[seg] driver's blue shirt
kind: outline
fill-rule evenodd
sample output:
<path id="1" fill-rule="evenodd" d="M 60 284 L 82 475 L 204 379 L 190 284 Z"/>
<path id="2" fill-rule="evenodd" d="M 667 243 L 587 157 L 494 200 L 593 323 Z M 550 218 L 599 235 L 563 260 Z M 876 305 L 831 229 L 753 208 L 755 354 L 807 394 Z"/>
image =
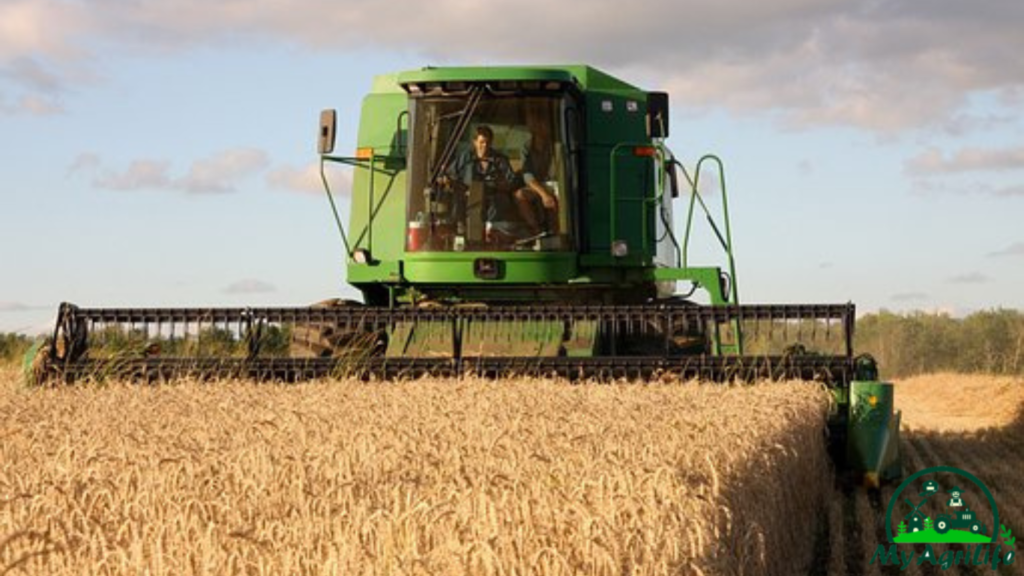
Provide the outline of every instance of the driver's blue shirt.
<path id="1" fill-rule="evenodd" d="M 507 157 L 491 148 L 483 158 L 478 158 L 473 150 L 464 151 L 457 159 L 450 172 L 453 178 L 468 186 L 474 181 L 484 183 L 486 190 L 491 191 L 501 186 L 508 186 L 512 184 L 515 178 L 515 174 Z"/>

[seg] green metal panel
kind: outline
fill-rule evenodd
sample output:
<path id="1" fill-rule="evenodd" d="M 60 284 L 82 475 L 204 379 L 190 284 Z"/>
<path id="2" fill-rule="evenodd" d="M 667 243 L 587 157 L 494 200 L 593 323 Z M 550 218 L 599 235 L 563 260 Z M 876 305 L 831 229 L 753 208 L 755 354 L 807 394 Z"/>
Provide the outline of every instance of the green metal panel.
<path id="1" fill-rule="evenodd" d="M 456 355 L 453 323 L 448 321 L 404 321 L 396 323 L 388 335 L 388 345 L 384 355 L 389 358 L 452 358 Z"/>
<path id="2" fill-rule="evenodd" d="M 651 278 L 655 281 L 672 281 L 687 280 L 695 282 L 708 292 L 712 305 L 721 305 L 729 303 L 726 294 L 723 294 L 720 282 L 721 274 L 721 269 L 717 267 L 706 267 L 681 269 L 677 268 L 658 267 L 651 270 Z"/>
<path id="3" fill-rule="evenodd" d="M 850 397 L 847 459 L 852 470 L 858 473 L 862 473 L 867 484 L 877 486 L 881 481 L 900 477 L 902 470 L 899 449 L 899 427 L 900 415 L 893 412 L 893 386 L 889 383 L 873 381 L 852 381 L 850 388 Z"/>
<path id="4" fill-rule="evenodd" d="M 462 319 L 451 321 L 399 321 L 390 331 L 385 356 L 399 358 L 511 357 L 537 358 L 558 356 L 565 329 L 563 323 L 557 320 L 503 320 L 478 322 Z"/>
<path id="5" fill-rule="evenodd" d="M 398 79 L 401 73 L 396 72 L 377 75 L 372 79 L 371 94 L 401 94 L 404 99 L 405 92 L 401 87 Z"/>
<path id="6" fill-rule="evenodd" d="M 564 283 L 576 277 L 576 255 L 572 253 L 509 253 L 425 252 L 414 254 L 407 254 L 403 266 L 403 276 L 412 283 L 461 284 L 525 283 L 529 284 Z M 476 258 L 490 258 L 498 261 L 502 270 L 500 277 L 494 280 L 486 280 L 475 277 L 473 266 Z"/>
<path id="7" fill-rule="evenodd" d="M 402 281 L 402 275 L 401 271 L 402 267 L 401 262 L 389 260 L 390 261 L 382 261 L 369 264 L 361 264 L 353 262 L 349 262 L 347 269 L 347 281 L 353 284 L 361 284 L 379 282 L 392 282 L 396 283 Z"/>
<path id="8" fill-rule="evenodd" d="M 594 67 L 585 65 L 566 65 L 555 67 L 568 71 L 575 77 L 581 88 L 588 90 L 638 90 L 638 88 L 630 84 L 612 76 Z"/>
<path id="9" fill-rule="evenodd" d="M 599 337 L 599 322 L 592 320 L 579 320 L 572 323 L 571 331 L 564 345 L 567 357 L 590 357 L 594 356 L 598 353 Z"/>
<path id="10" fill-rule="evenodd" d="M 367 266 L 348 261 L 348 277 L 350 282 L 382 281 L 396 281 L 395 275 L 404 252 L 404 231 L 394 223 L 404 222 L 406 211 L 406 176 L 403 146 L 407 140 L 406 129 L 407 96 L 401 92 L 388 93 L 373 93 L 364 98 L 356 148 L 372 150 L 373 158 L 353 168 L 350 213 L 349 238 L 351 250 L 361 248 L 369 251 L 377 266 Z"/>
<path id="11" fill-rule="evenodd" d="M 602 152 L 607 156 L 613 146 L 621 142 L 651 142 L 646 133 L 646 93 L 638 90 L 613 90 L 587 91 L 585 98 L 585 104 L 587 120 L 587 140 L 591 153 Z"/>
<path id="12" fill-rule="evenodd" d="M 609 253 L 614 240 L 625 240 L 634 254 L 654 253 L 652 237 L 645 238 L 642 232 L 643 203 L 655 197 L 655 175 L 651 158 L 633 156 L 633 146 L 621 147 L 620 143 L 629 142 L 643 145 L 652 143 L 645 130 L 646 93 L 624 84 L 611 89 L 587 90 L 584 99 L 586 123 L 587 212 L 583 217 L 587 223 L 587 245 L 592 253 Z M 648 213 L 648 229 L 652 229 L 654 210 Z M 615 218 L 616 237 L 612 238 L 610 221 Z M 648 259 L 640 262 L 643 266 L 651 265 Z M 614 186 L 616 199 L 612 200 Z"/>
<path id="13" fill-rule="evenodd" d="M 483 322 L 466 322 L 463 327 L 461 341 L 462 345 L 461 356 L 466 357 L 516 357 L 529 358 L 557 356 L 563 338 L 564 326 L 561 321 L 541 320 L 522 321 L 516 320 L 499 320 Z"/>

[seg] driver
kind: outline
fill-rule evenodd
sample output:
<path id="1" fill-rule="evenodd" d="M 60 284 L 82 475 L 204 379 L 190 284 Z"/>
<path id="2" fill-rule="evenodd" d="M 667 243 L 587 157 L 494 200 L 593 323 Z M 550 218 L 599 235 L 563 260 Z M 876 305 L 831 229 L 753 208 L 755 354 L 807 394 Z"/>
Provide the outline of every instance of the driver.
<path id="1" fill-rule="evenodd" d="M 516 176 L 507 157 L 492 147 L 494 137 L 493 130 L 484 124 L 476 127 L 472 143 L 472 149 L 460 155 L 449 170 L 449 177 L 467 189 L 474 181 L 483 184 L 484 200 L 484 212 L 485 220 L 490 223 L 507 222 L 514 211 L 510 191 L 513 186 Z M 465 202 L 462 193 L 456 195 L 460 202 Z M 465 214 L 460 209 L 459 214 Z"/>
<path id="2" fill-rule="evenodd" d="M 488 192 L 497 192 L 502 188 L 507 188 L 514 178 L 514 173 L 507 157 L 492 147 L 494 136 L 492 128 L 482 125 L 476 128 L 471 150 L 457 159 L 451 171 L 454 179 L 468 186 L 474 181 L 482 182 Z"/>

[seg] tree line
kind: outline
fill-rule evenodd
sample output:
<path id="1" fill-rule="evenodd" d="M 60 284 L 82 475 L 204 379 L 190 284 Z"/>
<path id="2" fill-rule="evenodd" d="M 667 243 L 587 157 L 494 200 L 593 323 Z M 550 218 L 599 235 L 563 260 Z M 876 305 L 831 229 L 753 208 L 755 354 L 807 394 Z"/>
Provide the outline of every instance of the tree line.
<path id="1" fill-rule="evenodd" d="M 884 377 L 893 378 L 938 371 L 1024 375 L 1024 313 L 1006 308 L 975 312 L 961 319 L 945 314 L 917 312 L 901 314 L 884 311 L 865 315 L 856 321 L 855 348 L 858 353 L 869 353 L 876 358 Z"/>
<path id="2" fill-rule="evenodd" d="M 33 339 L 22 334 L 6 333 L 0 333 L 0 362 L 7 363 L 19 362 L 32 344 Z"/>

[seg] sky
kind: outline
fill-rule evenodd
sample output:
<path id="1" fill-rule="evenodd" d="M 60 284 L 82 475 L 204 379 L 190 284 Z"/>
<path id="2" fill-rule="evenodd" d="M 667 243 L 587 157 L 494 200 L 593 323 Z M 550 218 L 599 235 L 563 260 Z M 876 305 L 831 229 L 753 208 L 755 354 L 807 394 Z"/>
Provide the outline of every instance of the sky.
<path id="1" fill-rule="evenodd" d="M 725 163 L 740 295 L 742 302 L 855 302 L 859 312 L 926 310 L 960 315 L 997 307 L 1024 309 L 1024 62 L 1024 4 L 1018 0 L 684 0 L 616 1 L 362 0 L 0 0 L 0 331 L 41 332 L 50 326 L 62 300 L 88 306 L 301 305 L 355 293 L 345 284 L 342 245 L 316 174 L 315 136 L 319 109 L 338 109 L 339 151 L 353 150 L 361 100 L 376 74 L 431 65 L 588 63 L 649 90 L 671 93 L 671 149 L 689 167 L 705 153 L 716 153 Z M 706 235 L 689 258 L 696 264 L 724 263 Z M 337 190 L 345 214 L 348 194 L 342 173 Z M 709 201 L 717 206 L 721 192 L 709 189 Z"/>

